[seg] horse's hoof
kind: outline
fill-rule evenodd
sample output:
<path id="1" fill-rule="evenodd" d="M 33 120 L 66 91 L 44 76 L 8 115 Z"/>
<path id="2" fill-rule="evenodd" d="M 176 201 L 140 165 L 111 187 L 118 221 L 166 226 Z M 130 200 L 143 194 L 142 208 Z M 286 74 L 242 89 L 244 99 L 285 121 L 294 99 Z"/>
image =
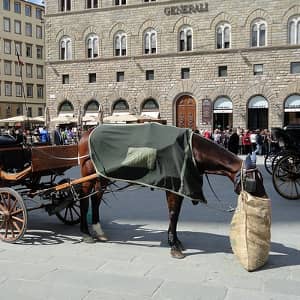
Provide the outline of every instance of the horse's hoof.
<path id="1" fill-rule="evenodd" d="M 89 243 L 90 244 L 95 243 L 95 241 L 93 237 L 89 235 L 85 234 L 84 233 L 82 240 L 84 243 Z"/>
<path id="2" fill-rule="evenodd" d="M 104 235 L 98 235 L 94 237 L 95 239 L 101 242 L 107 242 L 108 241 L 108 237 L 107 236 L 103 234 Z"/>
<path id="3" fill-rule="evenodd" d="M 171 255 L 172 257 L 177 259 L 181 259 L 185 258 L 185 256 L 180 250 L 176 249 L 171 249 Z"/>

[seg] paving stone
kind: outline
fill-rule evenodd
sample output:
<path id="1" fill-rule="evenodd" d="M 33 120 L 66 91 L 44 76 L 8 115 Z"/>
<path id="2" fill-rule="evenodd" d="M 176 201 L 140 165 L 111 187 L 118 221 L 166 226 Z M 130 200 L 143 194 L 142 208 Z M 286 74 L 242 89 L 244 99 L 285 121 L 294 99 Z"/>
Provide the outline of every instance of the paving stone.
<path id="1" fill-rule="evenodd" d="M 225 300 L 242 300 L 240 299 L 247 300 L 254 300 L 252 299 L 259 300 L 300 300 L 300 297 L 296 296 L 286 295 L 287 294 L 282 295 L 273 293 L 272 292 L 252 291 L 248 289 L 236 289 L 238 288 L 232 289 L 230 287 L 226 296 Z"/>
<path id="2" fill-rule="evenodd" d="M 267 292 L 271 292 L 279 294 L 290 295 L 300 296 L 300 281 L 290 280 L 282 280 L 275 279 L 271 280 L 267 280 L 264 285 L 264 290 Z"/>
<path id="3" fill-rule="evenodd" d="M 95 290 L 91 292 L 90 292 L 86 298 L 83 299 L 86 300 L 152 300 L 152 298 L 141 295 L 124 294 L 117 294 L 117 290 L 115 294 L 114 295 L 112 290 L 111 293 L 107 293 L 100 290 Z"/>
<path id="4" fill-rule="evenodd" d="M 75 270 L 66 270 L 64 269 L 49 273 L 41 279 L 43 282 L 62 283 L 67 284 L 71 286 L 85 287 L 87 286 L 94 290 L 95 289 L 104 291 L 108 292 L 116 290 L 121 294 L 131 294 L 135 295 L 138 294 L 144 296 L 150 297 L 161 283 L 163 281 L 156 279 L 149 279 L 141 277 L 134 276 L 130 276 L 130 270 L 128 270 L 128 276 L 122 275 L 112 274 L 108 274 L 96 272 L 82 272 Z"/>
<path id="5" fill-rule="evenodd" d="M 2 299 L 13 299 L 36 300 L 45 300 L 43 299 L 52 300 L 56 300 L 60 299 L 67 300 L 80 300 L 87 296 L 89 292 L 89 289 L 84 287 L 68 286 L 56 283 L 54 286 L 52 283 L 39 283 L 31 281 L 23 280 L 6 280 L 1 286 L 1 293 Z M 2 297 L 5 296 L 5 298 Z"/>
<path id="6" fill-rule="evenodd" d="M 184 299 L 187 300 L 198 300 L 202 299 L 217 300 L 223 300 L 225 297 L 227 292 L 227 288 L 220 287 L 214 286 L 207 286 L 200 283 L 193 283 L 195 284 L 187 283 L 183 283 L 178 281 L 176 282 L 164 282 L 156 292 L 153 297 L 154 300 L 161 300 L 165 299 L 180 300 Z"/>

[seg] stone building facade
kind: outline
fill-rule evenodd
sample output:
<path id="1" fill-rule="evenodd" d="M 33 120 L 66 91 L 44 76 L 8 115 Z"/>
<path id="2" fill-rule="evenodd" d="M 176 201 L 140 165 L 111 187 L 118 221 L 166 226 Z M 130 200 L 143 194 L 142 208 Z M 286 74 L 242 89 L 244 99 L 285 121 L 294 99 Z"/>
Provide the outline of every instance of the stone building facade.
<path id="1" fill-rule="evenodd" d="M 218 0 L 202 2 L 182 0 L 165 1 L 133 0 L 62 0 L 58 1 L 46 0 L 45 28 L 46 34 L 46 58 L 47 104 L 51 118 L 70 113 L 75 119 L 84 118 L 90 111 L 96 113 L 98 106 L 105 116 L 117 113 L 133 113 L 158 114 L 170 124 L 194 128 L 198 127 L 212 129 L 217 127 L 270 128 L 274 126 L 282 126 L 288 123 L 300 123 L 300 5 L 299 0 L 226 1 Z"/>
<path id="2" fill-rule="evenodd" d="M 0 16 L 1 20 L 0 41 L 0 119 L 21 115 L 25 115 L 27 110 L 28 116 L 44 116 L 45 104 L 45 81 L 44 58 L 44 25 L 43 21 L 44 7 L 24 0 L 0 0 Z M 19 54 L 19 61 L 17 54 Z"/>

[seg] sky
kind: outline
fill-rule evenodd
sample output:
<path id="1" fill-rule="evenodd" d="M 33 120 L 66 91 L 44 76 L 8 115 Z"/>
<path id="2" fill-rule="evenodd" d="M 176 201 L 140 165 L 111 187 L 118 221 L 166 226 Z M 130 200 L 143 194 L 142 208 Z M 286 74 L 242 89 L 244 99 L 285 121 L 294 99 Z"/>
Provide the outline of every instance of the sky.
<path id="1" fill-rule="evenodd" d="M 40 4 L 42 3 L 42 0 L 26 0 L 29 2 Z"/>

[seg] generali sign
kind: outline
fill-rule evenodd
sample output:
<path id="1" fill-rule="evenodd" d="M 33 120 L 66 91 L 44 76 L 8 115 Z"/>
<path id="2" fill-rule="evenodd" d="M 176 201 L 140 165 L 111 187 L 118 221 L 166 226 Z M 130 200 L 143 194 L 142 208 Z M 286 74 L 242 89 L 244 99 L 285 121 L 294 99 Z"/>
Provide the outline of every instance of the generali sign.
<path id="1" fill-rule="evenodd" d="M 165 15 L 169 16 L 173 15 L 188 14 L 194 14 L 208 11 L 208 3 L 199 3 L 195 4 L 190 4 L 174 6 L 166 7 L 164 10 Z"/>

